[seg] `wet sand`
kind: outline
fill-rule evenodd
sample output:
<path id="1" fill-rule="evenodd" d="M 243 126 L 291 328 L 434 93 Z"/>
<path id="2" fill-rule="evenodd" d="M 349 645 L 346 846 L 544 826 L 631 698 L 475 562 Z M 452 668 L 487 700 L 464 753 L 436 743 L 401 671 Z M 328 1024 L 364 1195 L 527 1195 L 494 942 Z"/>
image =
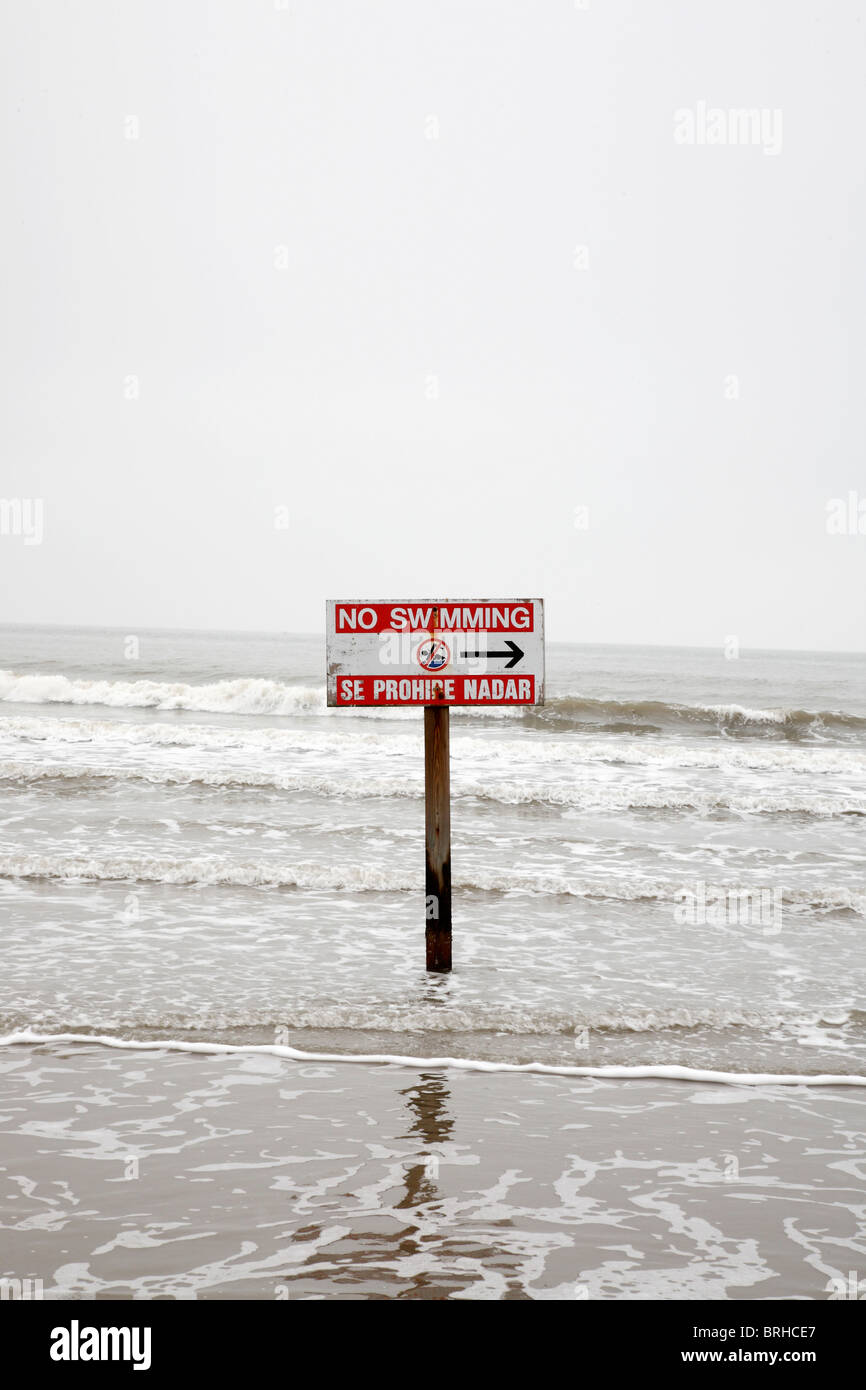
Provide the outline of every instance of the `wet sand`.
<path id="1" fill-rule="evenodd" d="M 615 1080 L 335 1063 L 305 1063 L 264 1055 L 116 1051 L 89 1045 L 10 1046 L 0 1054 L 0 1220 L 3 1276 L 41 1279 L 45 1299 L 139 1298 L 670 1299 L 828 1299 L 863 1268 L 864 1094 L 852 1087 L 742 1086 L 667 1080 Z"/>

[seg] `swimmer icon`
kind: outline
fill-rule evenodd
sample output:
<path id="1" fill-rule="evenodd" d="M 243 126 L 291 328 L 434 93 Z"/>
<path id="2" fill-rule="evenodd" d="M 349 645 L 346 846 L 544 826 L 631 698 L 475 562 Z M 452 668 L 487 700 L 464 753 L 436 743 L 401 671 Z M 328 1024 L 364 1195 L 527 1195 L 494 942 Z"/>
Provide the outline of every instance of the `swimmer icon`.
<path id="1" fill-rule="evenodd" d="M 451 657 L 450 647 L 441 639 L 435 638 L 426 640 L 420 644 L 417 653 L 417 660 L 422 668 L 429 671 L 439 671 L 449 664 Z"/>

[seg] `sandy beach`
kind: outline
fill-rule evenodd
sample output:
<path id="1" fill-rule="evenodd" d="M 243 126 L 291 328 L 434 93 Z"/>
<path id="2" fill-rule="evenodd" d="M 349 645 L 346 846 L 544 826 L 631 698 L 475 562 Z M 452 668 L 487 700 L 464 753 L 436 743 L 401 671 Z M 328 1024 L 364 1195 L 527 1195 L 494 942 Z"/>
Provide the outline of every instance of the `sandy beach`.
<path id="1" fill-rule="evenodd" d="M 781 1299 L 836 1298 L 862 1263 L 862 1092 L 852 1087 L 744 1086 L 649 1080 L 610 1080 L 344 1063 L 302 1063 L 260 1054 L 209 1056 L 52 1044 L 9 1047 L 2 1052 L 2 1238 L 4 1274 L 41 1280 L 44 1299 Z"/>

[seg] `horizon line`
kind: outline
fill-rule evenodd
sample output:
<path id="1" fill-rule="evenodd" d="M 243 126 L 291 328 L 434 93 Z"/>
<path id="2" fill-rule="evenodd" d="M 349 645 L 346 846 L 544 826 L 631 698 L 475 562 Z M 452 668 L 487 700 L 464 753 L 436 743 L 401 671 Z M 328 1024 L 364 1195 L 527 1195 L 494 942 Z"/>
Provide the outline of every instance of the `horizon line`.
<path id="1" fill-rule="evenodd" d="M 138 625 L 138 631 L 163 634 L 190 634 L 235 636 L 296 637 L 326 640 L 326 631 L 297 631 L 286 628 L 251 628 Z M 593 641 L 545 637 L 545 645 L 564 646 L 700 651 L 723 651 L 725 644 L 699 644 L 678 642 Z M 21 622 L 1 622 L 0 631 L 7 629 L 112 632 L 136 635 L 128 630 L 136 625 L 79 623 Z M 741 647 L 739 651 L 802 655 L 866 656 L 866 649 L 814 648 L 797 648 L 754 645 Z"/>

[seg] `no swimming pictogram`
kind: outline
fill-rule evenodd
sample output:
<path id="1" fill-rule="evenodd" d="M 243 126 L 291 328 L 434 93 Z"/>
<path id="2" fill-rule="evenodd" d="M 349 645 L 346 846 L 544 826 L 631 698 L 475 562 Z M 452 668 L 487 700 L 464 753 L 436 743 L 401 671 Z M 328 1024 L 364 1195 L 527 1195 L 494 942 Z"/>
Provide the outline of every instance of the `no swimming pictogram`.
<path id="1" fill-rule="evenodd" d="M 420 643 L 417 654 L 417 660 L 422 668 L 429 671 L 438 671 L 447 666 L 451 659 L 450 647 L 442 639 L 434 638 Z"/>

